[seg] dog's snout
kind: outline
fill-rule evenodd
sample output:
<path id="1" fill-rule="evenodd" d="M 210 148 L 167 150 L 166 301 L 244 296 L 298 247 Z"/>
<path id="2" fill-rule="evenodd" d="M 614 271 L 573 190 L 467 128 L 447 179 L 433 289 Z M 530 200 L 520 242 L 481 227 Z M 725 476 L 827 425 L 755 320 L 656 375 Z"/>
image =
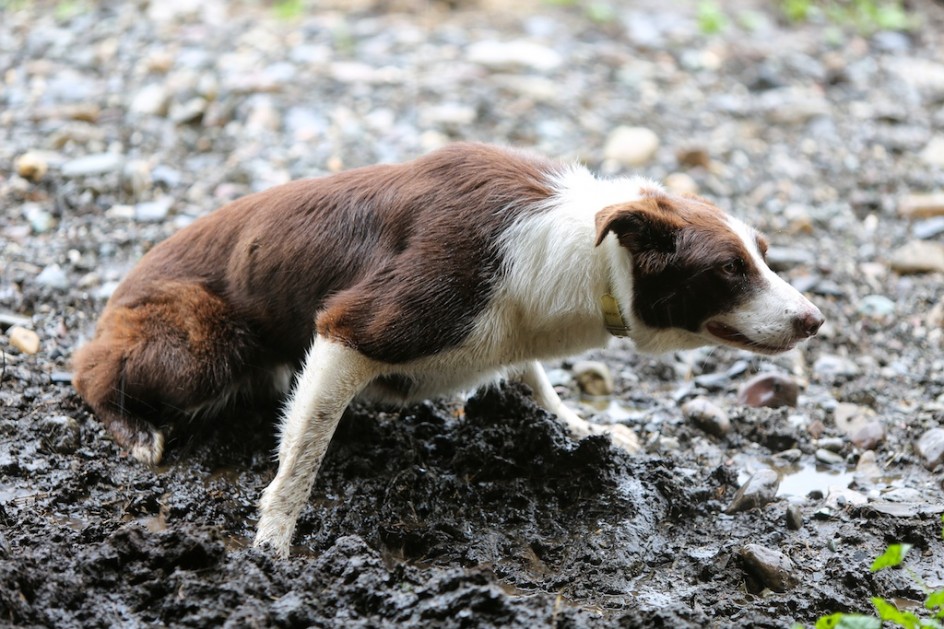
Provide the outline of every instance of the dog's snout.
<path id="1" fill-rule="evenodd" d="M 823 324 L 825 320 L 821 312 L 817 309 L 813 308 L 802 313 L 796 316 L 794 320 L 794 328 L 798 336 L 806 338 L 814 336 Z"/>

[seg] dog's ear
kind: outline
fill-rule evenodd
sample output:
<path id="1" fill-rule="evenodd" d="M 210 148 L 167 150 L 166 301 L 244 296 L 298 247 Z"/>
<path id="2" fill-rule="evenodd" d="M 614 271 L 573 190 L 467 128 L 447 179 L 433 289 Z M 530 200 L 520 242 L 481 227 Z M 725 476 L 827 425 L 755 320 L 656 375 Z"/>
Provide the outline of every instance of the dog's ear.
<path id="1" fill-rule="evenodd" d="M 617 237 L 621 245 L 635 253 L 647 251 L 670 253 L 675 250 L 677 234 L 684 224 L 655 198 L 644 198 L 639 200 L 605 207 L 596 214 L 596 246 L 600 245 L 609 232 L 613 232 Z"/>

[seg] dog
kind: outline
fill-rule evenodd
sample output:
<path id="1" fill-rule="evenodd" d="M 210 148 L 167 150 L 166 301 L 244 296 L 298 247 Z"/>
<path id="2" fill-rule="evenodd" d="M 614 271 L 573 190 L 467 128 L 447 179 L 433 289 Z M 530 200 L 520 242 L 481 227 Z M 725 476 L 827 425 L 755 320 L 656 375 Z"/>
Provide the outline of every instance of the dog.
<path id="1" fill-rule="evenodd" d="M 277 474 L 262 495 L 255 544 L 287 557 L 297 518 L 308 498 L 320 463 L 345 408 L 357 395 L 403 404 L 510 378 L 529 385 L 538 404 L 557 416 L 576 437 L 606 432 L 619 444 L 632 449 L 634 434 L 625 427 L 590 424 L 562 403 L 539 362 L 603 346 L 612 335 L 629 337 L 641 352 L 660 352 L 718 344 L 774 355 L 816 334 L 824 320 L 820 310 L 765 265 L 766 239 L 701 197 L 671 194 L 645 178 L 600 179 L 583 166 L 562 164 L 517 150 L 460 142 L 401 165 L 377 165 L 285 184 L 235 201 L 198 220 L 149 251 L 114 292 L 101 315 L 94 337 L 74 357 L 74 385 L 118 444 L 151 466 L 163 457 L 164 427 L 186 417 L 215 414 L 245 392 L 291 393 L 281 421 Z"/>

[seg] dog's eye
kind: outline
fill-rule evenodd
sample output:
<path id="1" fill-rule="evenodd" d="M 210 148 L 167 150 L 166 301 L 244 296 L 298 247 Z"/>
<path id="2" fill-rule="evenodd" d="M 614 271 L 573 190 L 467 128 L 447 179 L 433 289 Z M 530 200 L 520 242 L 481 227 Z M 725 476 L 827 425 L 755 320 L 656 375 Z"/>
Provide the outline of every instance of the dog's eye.
<path id="1" fill-rule="evenodd" d="M 741 273 L 744 268 L 744 261 L 740 258 L 733 258 L 724 263 L 721 269 L 726 275 L 736 275 Z"/>

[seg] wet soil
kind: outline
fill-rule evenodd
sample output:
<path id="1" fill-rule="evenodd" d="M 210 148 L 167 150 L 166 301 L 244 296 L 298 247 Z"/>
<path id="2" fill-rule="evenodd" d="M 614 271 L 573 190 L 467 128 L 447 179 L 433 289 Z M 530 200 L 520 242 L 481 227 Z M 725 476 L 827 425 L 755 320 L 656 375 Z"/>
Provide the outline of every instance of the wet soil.
<path id="1" fill-rule="evenodd" d="M 901 216 L 903 197 L 944 189 L 944 169 L 924 147 L 944 132 L 940 5 L 914 2 L 924 21 L 910 34 L 840 35 L 827 23 L 785 24 L 766 5 L 755 8 L 768 26 L 752 30 L 734 24 L 712 38 L 698 32 L 693 9 L 623 6 L 608 24 L 587 17 L 583 3 L 500 17 L 476 7 L 434 6 L 418 17 L 394 3 L 365 3 L 288 22 L 272 18 L 266 7 L 233 5 L 228 21 L 171 1 L 162 4 L 102 3 L 70 15 L 42 11 L 39 3 L 0 17 L 0 62 L 5 82 L 0 119 L 0 625 L 40 627 L 384 627 L 787 627 L 835 611 L 869 611 L 869 596 L 882 596 L 909 608 L 924 599 L 913 573 L 929 587 L 944 586 L 941 470 L 914 450 L 915 441 L 944 420 L 942 273 L 901 274 L 889 266 L 891 252 L 915 237 L 939 243 L 944 229 Z M 659 178 L 684 170 L 702 192 L 769 233 L 782 275 L 811 295 L 829 320 L 818 338 L 782 357 L 758 357 L 725 348 L 641 357 L 623 340 L 584 357 L 609 364 L 617 386 L 613 397 L 582 401 L 568 360 L 548 367 L 567 402 L 596 420 L 623 422 L 640 434 L 643 452 L 623 453 L 602 436 L 575 441 L 518 386 L 501 385 L 464 400 L 434 400 L 402 410 L 354 405 L 342 420 L 299 525 L 291 558 L 279 562 L 251 548 L 256 500 L 275 472 L 275 408 L 246 408 L 174 436 L 162 467 L 146 469 L 113 444 L 68 383 L 69 356 L 86 335 L 115 282 L 152 244 L 229 198 L 289 178 L 412 155 L 448 139 L 478 139 L 535 147 L 551 155 L 582 158 L 598 171 L 627 172 L 601 154 L 608 130 L 643 123 L 658 132 L 664 146 L 641 171 Z M 471 41 L 541 40 L 569 61 L 547 70 L 531 52 L 498 68 L 463 56 Z M 800 386 L 796 408 L 748 408 L 738 404 L 738 389 L 758 373 L 778 373 Z M 863 450 L 836 423 L 842 404 L 882 424 L 885 438 Z M 680 405 L 700 394 L 728 413 L 731 431 L 708 430 L 686 418 Z M 773 469 L 780 482 L 750 509 L 730 508 L 739 488 L 757 471 Z M 785 577 L 776 582 L 745 559 L 749 544 L 776 551 L 789 559 Z M 905 569 L 870 573 L 870 562 L 892 541 L 914 544 Z M 16 175 L 15 157 L 36 149 L 50 170 L 34 181 Z M 30 355 L 11 346 L 14 325 L 37 331 L 42 349 Z M 104 153 L 123 159 L 111 167 L 71 161 Z M 146 102 L 158 83 L 170 105 Z"/>

